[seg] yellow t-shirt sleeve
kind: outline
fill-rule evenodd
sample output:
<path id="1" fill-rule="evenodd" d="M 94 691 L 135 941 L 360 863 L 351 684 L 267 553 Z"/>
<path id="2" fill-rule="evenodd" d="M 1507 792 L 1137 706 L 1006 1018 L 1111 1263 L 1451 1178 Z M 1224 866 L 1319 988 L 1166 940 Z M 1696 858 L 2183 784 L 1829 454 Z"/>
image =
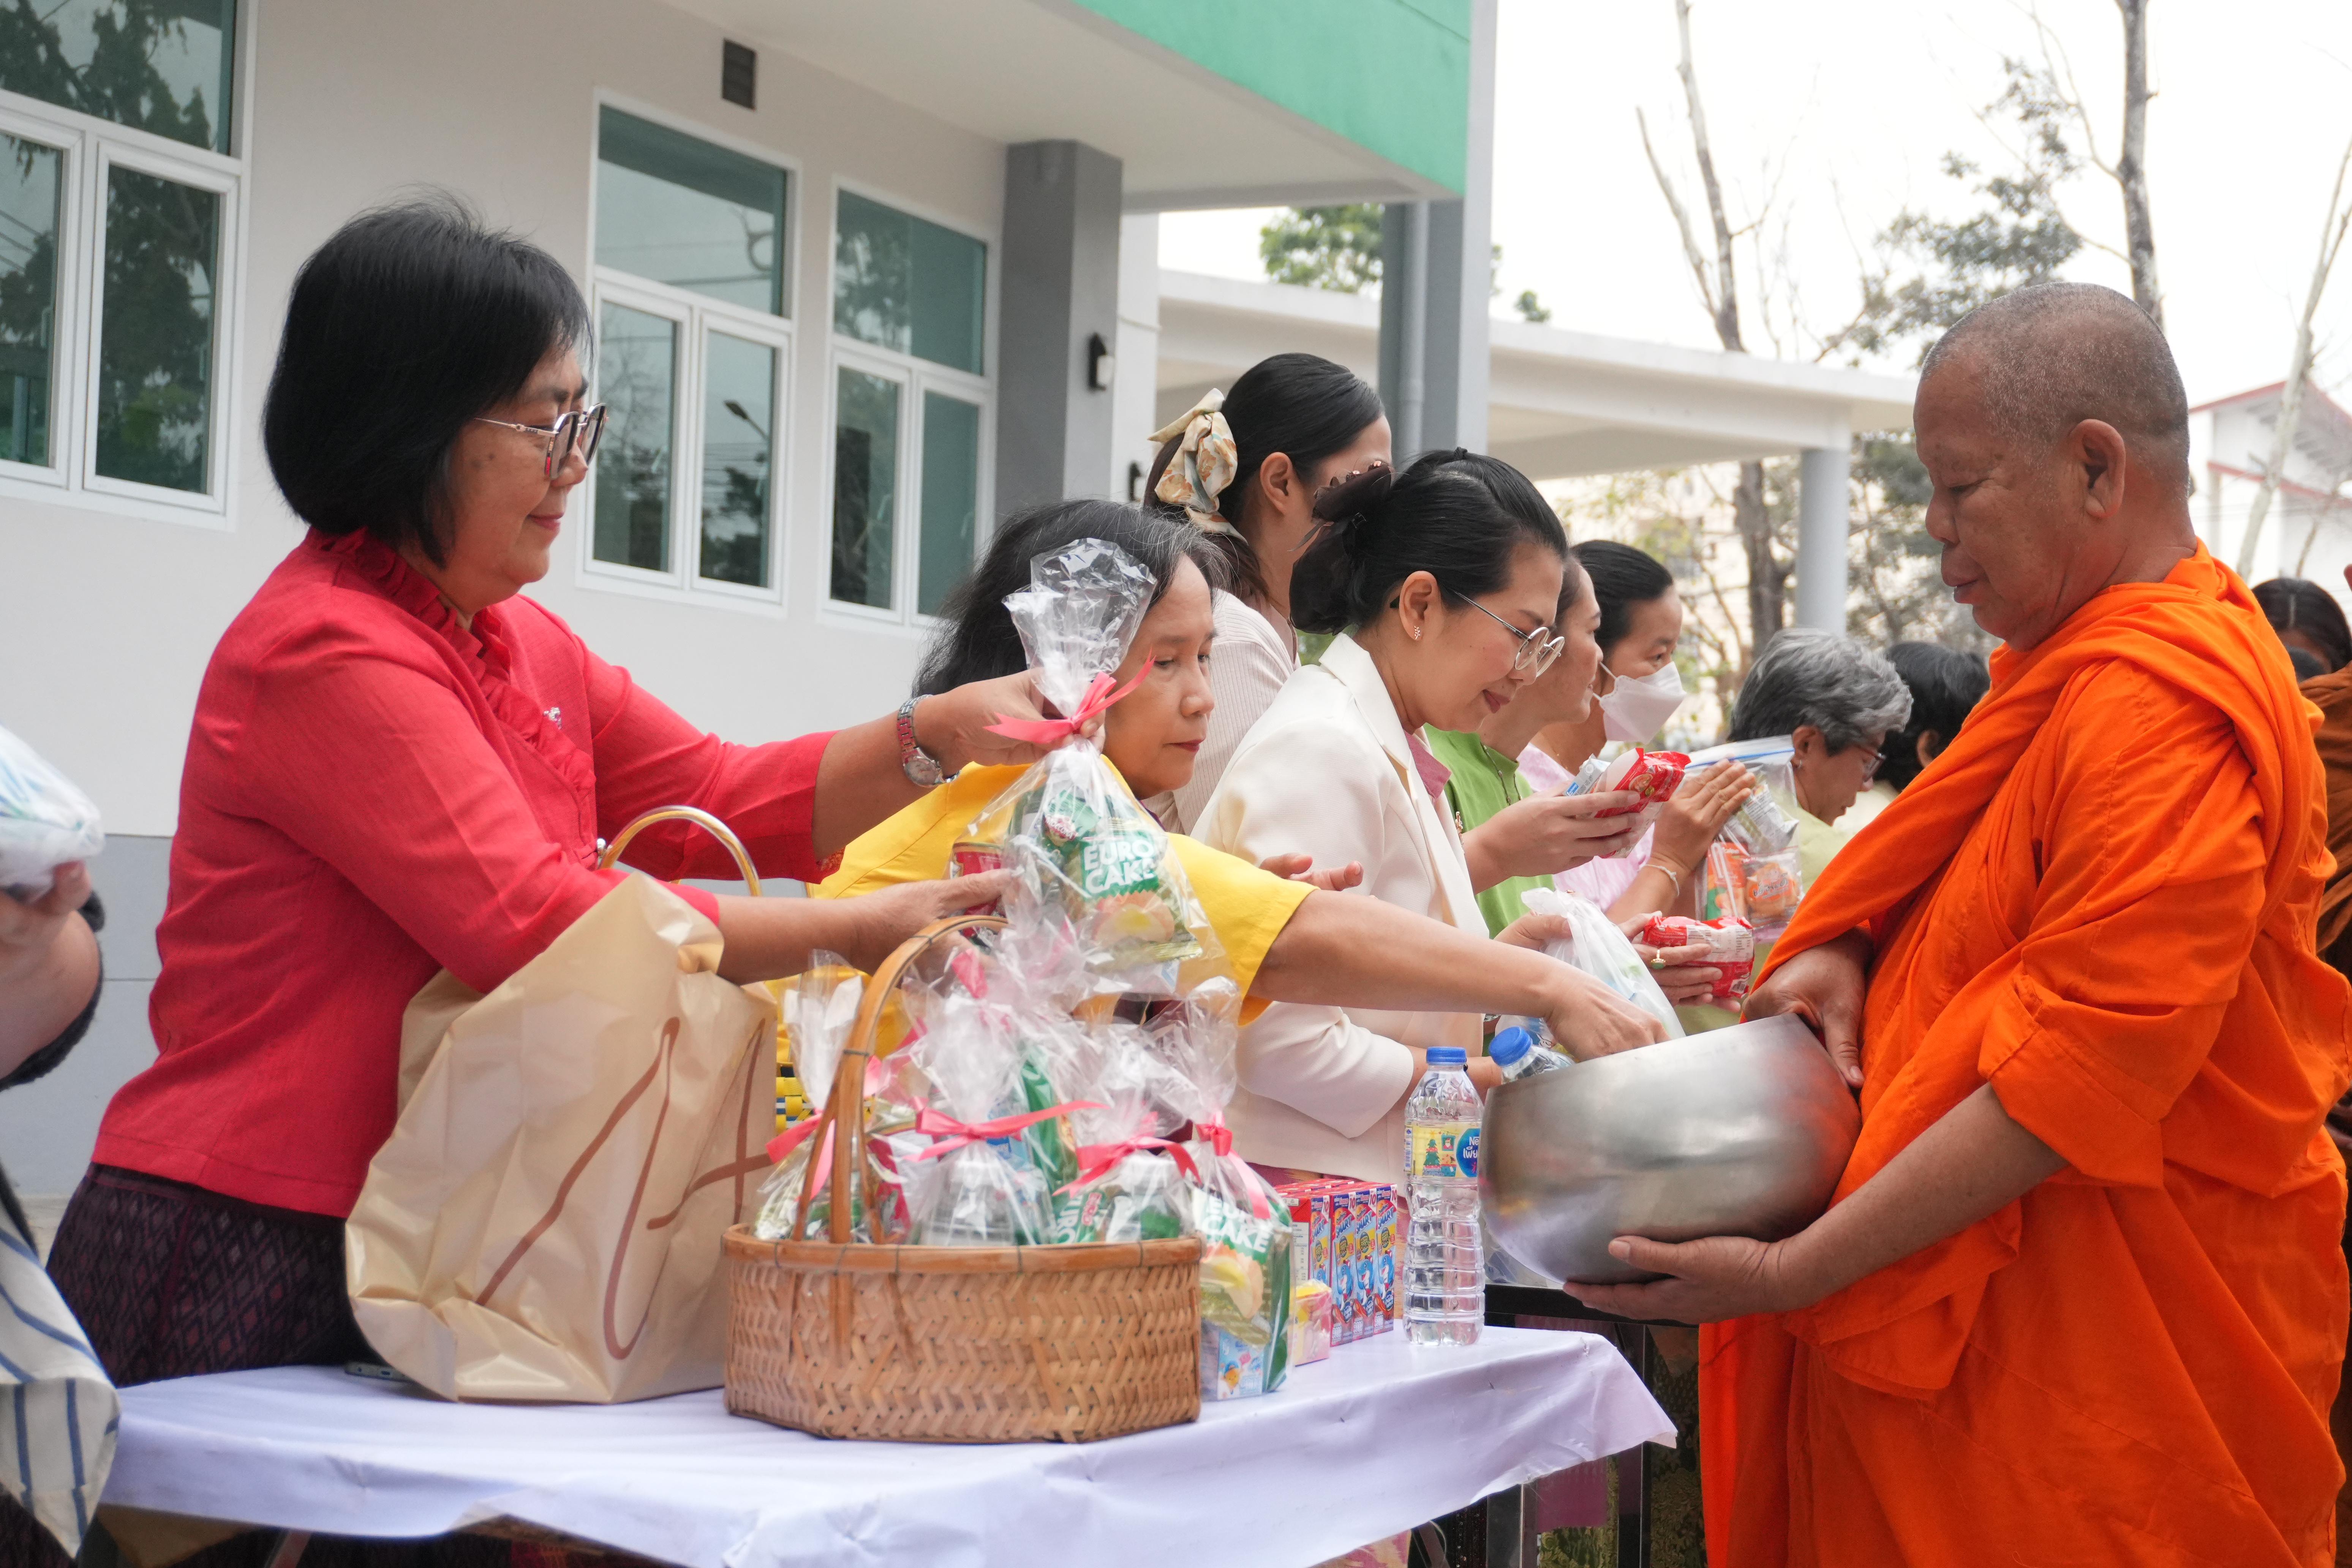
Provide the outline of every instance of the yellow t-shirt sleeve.
<path id="1" fill-rule="evenodd" d="M 1171 843 L 1200 903 L 1216 934 L 1244 998 L 1241 1021 L 1250 1023 L 1269 1004 L 1250 995 L 1256 973 L 1277 937 L 1312 889 L 1308 884 L 1276 877 L 1242 859 L 1181 835 L 1171 835 Z"/>
<path id="2" fill-rule="evenodd" d="M 841 867 L 810 891 L 818 898 L 856 897 L 909 881 L 934 879 L 945 875 L 951 849 L 996 795 L 1020 777 L 1021 768 L 972 767 L 860 837 L 844 850 Z M 1312 889 L 1309 885 L 1276 877 L 1240 858 L 1179 835 L 1171 835 L 1171 843 L 1244 995 L 1243 1022 L 1252 1021 L 1268 1004 L 1248 996 L 1258 970 L 1280 932 Z"/>

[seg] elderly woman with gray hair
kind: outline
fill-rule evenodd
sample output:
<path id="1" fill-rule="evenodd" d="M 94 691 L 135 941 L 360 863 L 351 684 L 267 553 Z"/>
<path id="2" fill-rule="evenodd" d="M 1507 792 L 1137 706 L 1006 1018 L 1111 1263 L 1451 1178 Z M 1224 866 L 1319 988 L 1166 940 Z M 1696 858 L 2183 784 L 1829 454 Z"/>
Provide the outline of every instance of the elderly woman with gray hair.
<path id="1" fill-rule="evenodd" d="M 1891 661 L 1851 637 L 1809 628 L 1790 628 L 1775 637 L 1740 689 L 1731 719 L 1729 739 L 1737 742 L 1786 734 L 1792 737 L 1794 784 L 1801 810 L 1798 845 L 1804 878 L 1809 885 L 1848 837 L 1829 826 L 1846 812 L 1874 775 L 1886 737 L 1906 722 L 1912 702 L 1908 689 Z"/>

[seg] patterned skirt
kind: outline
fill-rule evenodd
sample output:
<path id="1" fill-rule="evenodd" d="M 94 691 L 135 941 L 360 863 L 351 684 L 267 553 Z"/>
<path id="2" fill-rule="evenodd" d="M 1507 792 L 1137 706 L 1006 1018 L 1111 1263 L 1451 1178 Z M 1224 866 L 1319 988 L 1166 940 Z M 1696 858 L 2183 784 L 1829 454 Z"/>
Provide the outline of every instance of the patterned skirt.
<path id="1" fill-rule="evenodd" d="M 356 1326 L 346 1291 L 341 1220 L 252 1204 L 176 1182 L 109 1166 L 91 1166 L 66 1210 L 48 1262 L 50 1275 L 118 1387 L 188 1375 L 294 1364 L 330 1364 L 378 1359 Z M 499 1540 L 461 1535 L 425 1542 L 352 1540 L 316 1537 L 301 1559 L 304 1568 L 503 1568 L 511 1563 L 564 1562 L 562 1552 L 537 1553 Z M 0 1568 L 68 1568 L 69 1560 L 27 1514 L 0 1498 Z M 221 1542 L 186 1560 L 182 1568 L 263 1568 L 281 1539 L 277 1531 L 251 1531 Z"/>

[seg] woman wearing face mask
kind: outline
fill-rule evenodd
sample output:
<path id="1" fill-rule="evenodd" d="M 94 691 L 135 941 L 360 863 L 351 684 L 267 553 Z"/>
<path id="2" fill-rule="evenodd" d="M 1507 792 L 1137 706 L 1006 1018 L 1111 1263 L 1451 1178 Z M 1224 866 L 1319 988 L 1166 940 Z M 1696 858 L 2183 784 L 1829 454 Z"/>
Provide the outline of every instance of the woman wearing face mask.
<path id="1" fill-rule="evenodd" d="M 1188 516 L 1227 563 L 1225 589 L 1215 595 L 1217 652 L 1210 678 L 1216 705 L 1188 784 L 1145 800 L 1167 826 L 1181 832 L 1195 821 L 1236 746 L 1299 664 L 1290 598 L 1293 568 L 1318 527 L 1313 504 L 1318 492 L 1344 477 L 1391 463 L 1391 431 L 1375 390 L 1344 367 L 1310 353 L 1272 355 L 1243 373 L 1227 394 L 1213 391 L 1151 438 L 1162 444 L 1146 489 L 1160 505 Z"/>
<path id="2" fill-rule="evenodd" d="M 1521 997 L 1580 1055 L 1632 1047 L 1656 1037 L 1645 1016 L 1541 955 L 1483 940 L 1390 905 L 1314 890 L 1350 884 L 1344 858 L 1328 863 L 1339 875 L 1292 881 L 1177 834 L 1170 841 L 1246 996 L 1245 1018 L 1272 1001 L 1328 1003 L 1348 999 L 1384 1007 L 1516 1011 L 1508 997 Z M 1213 631 L 1211 589 L 1226 564 L 1196 528 L 1160 512 L 1108 501 L 1069 501 L 1014 516 L 998 529 L 986 557 L 942 608 L 945 624 L 919 676 L 917 692 L 961 688 L 979 669 L 1009 678 L 1026 668 L 1023 644 L 1003 601 L 1030 582 L 1031 562 L 1082 540 L 1107 541 L 1145 567 L 1159 585 L 1114 680 L 1135 688 L 1109 710 L 1099 733 L 1103 754 L 1131 791 L 1143 795 L 1183 786 L 1213 710 L 1208 656 Z M 819 900 L 849 899 L 946 876 L 952 847 L 991 802 L 1022 775 L 1017 766 L 973 766 L 850 843 L 837 869 L 814 890 Z M 1293 846 L 1260 857 L 1269 868 L 1305 869 L 1308 859 Z"/>
<path id="3" fill-rule="evenodd" d="M 1390 485 L 1373 485 L 1358 510 L 1334 522 L 1301 562 L 1291 592 L 1301 629 L 1338 634 L 1317 665 L 1300 669 L 1239 748 L 1204 811 L 1198 836 L 1245 859 L 1296 850 L 1326 866 L 1356 861 L 1365 868 L 1361 892 L 1470 933 L 1486 931 L 1459 837 L 1443 803 L 1446 772 L 1421 738 L 1424 726 L 1474 731 L 1549 668 L 1563 646 L 1556 628 L 1568 548 L 1557 518 L 1522 475 L 1496 459 L 1458 452 L 1425 456 Z M 1476 1012 L 1395 1010 L 1365 999 L 1342 1006 L 1276 1005 L 1244 1030 L 1238 1064 L 1241 1086 L 1228 1111 L 1240 1152 L 1259 1163 L 1385 1181 L 1400 1174 L 1403 1104 L 1433 1045 L 1469 1049 L 1474 1081 L 1491 1081 Z M 1536 945 L 1556 932 L 1553 922 L 1529 916 L 1494 943 Z"/>
<path id="4" fill-rule="evenodd" d="M 1599 614 L 1600 668 L 1591 710 L 1580 719 L 1554 723 L 1536 732 L 1520 763 L 1530 782 L 1548 789 L 1565 782 L 1609 741 L 1651 744 L 1685 700 L 1674 658 L 1685 615 L 1672 575 L 1664 565 L 1637 549 L 1609 540 L 1580 542 L 1573 552 L 1592 584 Z M 1696 910 L 1696 872 L 1714 838 L 1755 785 L 1753 775 L 1735 763 L 1712 767 L 1695 778 L 1663 808 L 1650 835 L 1622 858 L 1597 858 L 1562 872 L 1559 885 L 1591 899 L 1620 921 L 1654 911 L 1689 913 Z"/>

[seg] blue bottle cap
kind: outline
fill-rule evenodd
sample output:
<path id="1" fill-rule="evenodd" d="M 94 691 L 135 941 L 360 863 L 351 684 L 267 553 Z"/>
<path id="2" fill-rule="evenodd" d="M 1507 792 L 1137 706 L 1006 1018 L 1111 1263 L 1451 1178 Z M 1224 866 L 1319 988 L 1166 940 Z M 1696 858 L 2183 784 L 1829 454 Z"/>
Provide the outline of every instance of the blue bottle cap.
<path id="1" fill-rule="evenodd" d="M 1460 1047 L 1437 1047 L 1429 1048 L 1426 1054 L 1426 1060 L 1431 1067 L 1446 1066 L 1466 1066 L 1466 1051 Z"/>
<path id="2" fill-rule="evenodd" d="M 1534 1044 L 1532 1037 L 1524 1027 L 1514 1026 L 1497 1032 L 1487 1047 L 1487 1056 L 1504 1067 L 1519 1060 Z"/>

